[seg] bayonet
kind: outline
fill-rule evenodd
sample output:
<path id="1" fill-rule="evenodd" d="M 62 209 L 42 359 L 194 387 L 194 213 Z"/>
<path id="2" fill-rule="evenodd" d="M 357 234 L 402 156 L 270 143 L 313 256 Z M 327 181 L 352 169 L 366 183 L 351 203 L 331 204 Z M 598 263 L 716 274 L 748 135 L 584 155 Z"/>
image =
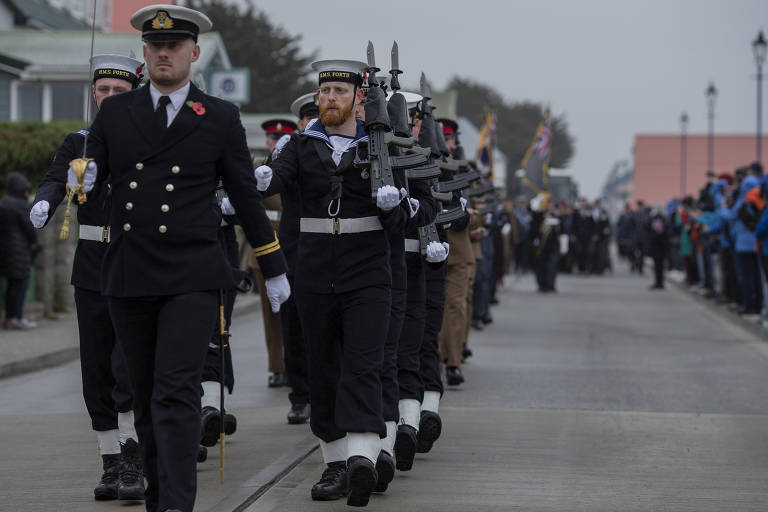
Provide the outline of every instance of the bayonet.
<path id="1" fill-rule="evenodd" d="M 368 84 L 372 87 L 378 85 L 376 74 L 380 69 L 376 67 L 375 58 L 375 53 L 373 44 L 369 39 L 366 52 L 367 56 L 368 72 Z"/>
<path id="2" fill-rule="evenodd" d="M 425 74 L 422 71 L 420 79 L 420 93 L 426 101 L 432 99 L 431 94 L 430 86 L 427 82 Z"/>
<path id="3" fill-rule="evenodd" d="M 399 53 L 398 44 L 394 40 L 391 52 L 391 68 L 389 72 L 391 76 L 390 83 L 390 87 L 395 94 L 400 88 L 398 76 L 402 72 L 399 68 Z"/>

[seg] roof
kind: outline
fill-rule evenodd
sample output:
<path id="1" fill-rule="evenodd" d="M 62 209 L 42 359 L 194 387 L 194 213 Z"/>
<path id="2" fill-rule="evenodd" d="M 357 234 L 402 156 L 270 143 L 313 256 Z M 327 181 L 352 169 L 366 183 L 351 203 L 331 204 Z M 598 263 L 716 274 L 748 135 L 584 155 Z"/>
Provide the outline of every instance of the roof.
<path id="1" fill-rule="evenodd" d="M 90 25 L 74 17 L 64 10 L 58 9 L 54 7 L 44 0 L 0 0 L 4 4 L 17 16 L 23 19 L 22 26 L 45 30 L 66 30 L 89 29 Z"/>
<path id="2" fill-rule="evenodd" d="M 52 32 L 24 29 L 26 30 L 0 31 L 0 62 L 11 65 L 10 60 L 23 64 L 23 77 L 27 79 L 43 79 L 55 74 L 58 79 L 87 80 L 91 39 L 91 30 L 61 31 Z M 100 33 L 96 32 L 94 44 L 94 54 L 112 54 L 129 55 L 131 49 L 140 60 L 142 53 L 142 43 L 138 32 L 126 33 Z M 199 35 L 198 43 L 201 48 L 200 59 L 193 64 L 193 71 L 207 68 L 211 66 L 229 68 L 231 65 L 222 40 L 218 33 L 213 32 Z"/>

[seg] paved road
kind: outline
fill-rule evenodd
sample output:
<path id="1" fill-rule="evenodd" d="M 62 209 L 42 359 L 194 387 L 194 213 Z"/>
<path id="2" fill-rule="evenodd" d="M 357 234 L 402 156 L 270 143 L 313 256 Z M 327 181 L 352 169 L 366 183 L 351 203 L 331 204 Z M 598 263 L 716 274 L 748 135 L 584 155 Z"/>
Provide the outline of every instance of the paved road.
<path id="1" fill-rule="evenodd" d="M 560 277 L 557 295 L 538 295 L 529 276 L 509 285 L 501 294 L 502 304 L 493 309 L 495 322 L 470 340 L 475 355 L 465 367 L 466 385 L 447 391 L 441 406 L 445 432 L 431 453 L 418 456 L 413 471 L 399 474 L 387 493 L 371 500 L 371 511 L 626 511 L 765 511 L 768 507 L 768 400 L 768 345 L 675 289 L 664 292 L 647 291 L 649 280 L 621 274 L 599 278 Z M 81 401 L 77 363 L 0 382 L 0 490 L 0 510 L 122 511 L 120 504 L 90 502 L 92 485 L 98 476 L 96 448 Z M 266 389 L 266 361 L 261 337 L 244 335 L 262 329 L 257 315 L 240 318 L 235 328 L 237 383 L 231 403 L 241 422 L 228 450 L 227 484 L 218 485 L 218 454 L 214 451 L 199 472 L 200 491 L 196 511 L 270 511 L 345 510 L 343 503 L 316 503 L 309 500 L 309 489 L 323 469 L 307 427 L 284 426 L 286 391 Z M 296 466 L 274 486 L 269 481 L 296 462 Z"/>

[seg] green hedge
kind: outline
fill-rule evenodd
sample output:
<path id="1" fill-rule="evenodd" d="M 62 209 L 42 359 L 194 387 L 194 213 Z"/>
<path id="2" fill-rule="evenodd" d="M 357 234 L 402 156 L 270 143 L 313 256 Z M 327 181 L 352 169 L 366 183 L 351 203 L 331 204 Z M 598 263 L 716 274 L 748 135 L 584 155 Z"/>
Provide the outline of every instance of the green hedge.
<path id="1" fill-rule="evenodd" d="M 59 121 L 47 122 L 26 121 L 22 122 L 0 122 L 0 192 L 4 193 L 7 176 L 11 171 L 18 171 L 25 175 L 35 187 L 46 173 L 52 161 L 56 151 L 63 141 L 67 134 L 84 128 L 83 121 Z"/>

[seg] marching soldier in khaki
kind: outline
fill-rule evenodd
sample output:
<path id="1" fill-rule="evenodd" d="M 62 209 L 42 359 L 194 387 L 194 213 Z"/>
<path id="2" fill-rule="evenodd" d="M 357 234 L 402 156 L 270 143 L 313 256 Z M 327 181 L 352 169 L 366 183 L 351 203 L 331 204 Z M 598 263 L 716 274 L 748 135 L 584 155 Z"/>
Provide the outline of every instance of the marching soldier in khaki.
<path id="1" fill-rule="evenodd" d="M 446 365 L 446 383 L 450 386 L 457 386 L 465 381 L 460 369 L 462 356 L 462 349 L 467 340 L 469 283 L 475 267 L 475 256 L 469 236 L 469 231 L 476 220 L 472 210 L 468 209 L 470 216 L 470 225 L 463 231 L 457 231 L 446 230 L 447 241 L 451 249 L 447 261 L 446 290 L 445 312 L 442 327 L 438 337 L 441 359 Z"/>
<path id="2" fill-rule="evenodd" d="M 467 313 L 466 336 L 464 345 L 462 348 L 462 358 L 466 360 L 468 351 L 467 344 L 471 325 L 481 331 L 484 328 L 481 322 L 472 323 L 473 312 L 474 284 L 478 265 L 478 261 L 483 259 L 481 243 L 485 230 L 482 224 L 482 219 L 479 215 L 475 215 L 468 229 L 475 260 L 470 271 L 470 277 L 469 288 L 467 298 Z"/>
<path id="3" fill-rule="evenodd" d="M 247 265 L 253 269 L 261 299 L 261 305 L 264 328 L 264 333 L 268 357 L 268 370 L 270 374 L 268 381 L 268 387 L 284 387 L 287 383 L 284 360 L 283 341 L 280 313 L 273 313 L 265 294 L 264 278 L 255 257 L 252 257 Z M 265 131 L 267 147 L 269 154 L 263 163 L 266 164 L 270 163 L 283 145 L 278 143 L 282 137 L 289 136 L 296 131 L 297 125 L 292 121 L 284 119 L 270 119 L 262 123 L 261 127 Z M 279 194 L 263 199 L 263 204 L 276 232 L 279 228 L 282 211 L 281 199 Z M 288 137 L 283 140 L 284 144 Z"/>

